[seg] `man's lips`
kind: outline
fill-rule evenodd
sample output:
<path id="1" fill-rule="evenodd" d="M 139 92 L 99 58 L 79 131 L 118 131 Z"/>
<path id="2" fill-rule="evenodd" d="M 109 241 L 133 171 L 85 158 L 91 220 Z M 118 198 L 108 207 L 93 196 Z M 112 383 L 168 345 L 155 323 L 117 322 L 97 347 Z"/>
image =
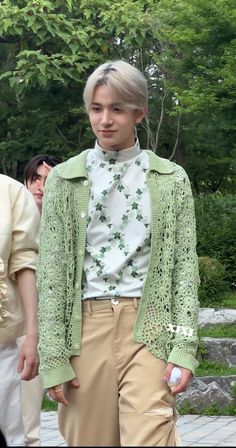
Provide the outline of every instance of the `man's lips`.
<path id="1" fill-rule="evenodd" d="M 38 193 L 35 193 L 34 196 L 38 198 L 43 198 L 43 195 Z"/>
<path id="2" fill-rule="evenodd" d="M 98 132 L 104 135 L 110 135 L 115 133 L 117 131 L 113 130 L 101 130 Z"/>

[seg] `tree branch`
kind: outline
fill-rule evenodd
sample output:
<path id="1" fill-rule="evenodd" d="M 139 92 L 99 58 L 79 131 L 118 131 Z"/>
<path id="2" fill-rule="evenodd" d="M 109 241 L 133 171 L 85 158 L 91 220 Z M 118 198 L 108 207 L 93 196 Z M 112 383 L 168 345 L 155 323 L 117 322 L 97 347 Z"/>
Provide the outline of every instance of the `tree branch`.
<path id="1" fill-rule="evenodd" d="M 144 119 L 141 123 L 141 126 L 145 129 L 147 136 L 147 148 L 151 148 L 155 153 L 155 144 L 151 129 L 149 121 L 147 114 L 145 114 Z"/>
<path id="2" fill-rule="evenodd" d="M 164 105 L 167 93 L 165 86 L 165 82 L 164 84 L 164 90 L 163 94 L 161 98 L 161 109 L 160 116 L 157 129 L 155 143 L 154 152 L 156 153 L 159 141 L 161 125 L 162 125 L 164 114 Z"/>
<path id="3" fill-rule="evenodd" d="M 59 133 L 66 142 L 74 146 L 74 143 L 66 138 L 57 126 L 56 127 L 56 128 Z"/>
<path id="4" fill-rule="evenodd" d="M 174 157 L 177 147 L 179 139 L 180 127 L 180 125 L 181 113 L 179 113 L 177 121 L 177 126 L 176 139 L 174 147 L 171 155 L 169 159 L 170 161 Z"/>

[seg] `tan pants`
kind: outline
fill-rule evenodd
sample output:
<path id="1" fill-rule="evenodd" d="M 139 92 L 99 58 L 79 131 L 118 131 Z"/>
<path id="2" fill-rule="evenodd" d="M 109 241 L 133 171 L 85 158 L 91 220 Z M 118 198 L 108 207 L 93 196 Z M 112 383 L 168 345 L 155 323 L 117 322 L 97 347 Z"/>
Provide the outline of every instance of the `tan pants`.
<path id="1" fill-rule="evenodd" d="M 175 426 L 176 414 L 172 397 L 163 377 L 165 362 L 157 358 L 146 349 L 145 345 L 134 342 L 132 336 L 133 328 L 137 311 L 137 299 L 115 299 L 111 300 L 87 300 L 83 305 L 83 325 L 81 357 L 72 357 L 71 362 L 80 383 L 80 388 L 76 389 L 65 386 L 65 394 L 70 403 L 68 407 L 59 404 L 59 428 L 69 446 L 178 446 L 179 442 Z"/>

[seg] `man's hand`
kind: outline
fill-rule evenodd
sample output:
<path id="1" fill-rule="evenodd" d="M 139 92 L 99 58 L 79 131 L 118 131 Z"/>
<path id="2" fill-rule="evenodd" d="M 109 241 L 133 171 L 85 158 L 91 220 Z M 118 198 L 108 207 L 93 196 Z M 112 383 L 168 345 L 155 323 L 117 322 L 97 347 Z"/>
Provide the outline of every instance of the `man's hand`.
<path id="1" fill-rule="evenodd" d="M 43 160 L 43 165 L 48 171 L 48 175 L 51 170 L 53 168 L 49 165 L 44 161 Z"/>
<path id="2" fill-rule="evenodd" d="M 166 369 L 164 373 L 164 379 L 167 383 L 171 375 L 171 373 L 174 367 L 178 367 L 181 371 L 182 377 L 179 384 L 171 387 L 171 391 L 173 395 L 177 395 L 179 393 L 186 391 L 187 388 L 193 377 L 193 376 L 192 372 L 188 369 L 175 365 L 171 363 L 168 363 Z"/>
<path id="3" fill-rule="evenodd" d="M 18 372 L 21 372 L 21 379 L 24 380 L 30 380 L 34 378 L 38 373 L 39 359 L 37 348 L 37 338 L 36 338 L 32 336 L 26 336 L 26 337 L 21 347 L 19 357 L 17 368 Z"/>
<path id="4" fill-rule="evenodd" d="M 57 385 L 48 389 L 49 396 L 54 400 L 65 405 L 66 406 L 68 406 L 68 401 L 65 397 L 63 388 L 63 384 L 59 384 L 61 385 Z M 79 388 L 81 386 L 76 378 L 71 380 L 66 383 L 67 387 Z"/>

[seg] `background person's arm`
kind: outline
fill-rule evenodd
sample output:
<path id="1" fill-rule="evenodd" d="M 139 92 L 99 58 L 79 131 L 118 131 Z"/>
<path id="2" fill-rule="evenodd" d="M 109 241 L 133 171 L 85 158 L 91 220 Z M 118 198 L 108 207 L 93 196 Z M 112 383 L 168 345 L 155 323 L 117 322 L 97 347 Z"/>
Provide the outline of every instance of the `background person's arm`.
<path id="1" fill-rule="evenodd" d="M 37 349 L 38 337 L 37 314 L 37 308 L 38 296 L 36 286 L 36 273 L 35 275 L 38 249 L 38 237 L 40 221 L 40 216 L 36 205 L 30 192 L 23 185 L 19 188 L 17 185 L 17 193 L 14 185 L 14 191 L 12 203 L 12 241 L 8 267 L 9 277 L 17 283 L 18 291 L 22 302 L 27 331 L 26 339 L 21 348 L 18 366 L 18 370 L 21 371 L 21 378 L 25 380 L 29 380 L 36 376 L 38 371 L 38 358 Z"/>
<path id="2" fill-rule="evenodd" d="M 33 378 L 37 375 L 38 371 L 39 359 L 37 350 L 38 338 L 38 324 L 37 315 L 38 295 L 36 287 L 36 280 L 35 271 L 27 268 L 16 272 L 16 279 L 24 310 L 26 323 L 26 337 L 21 347 L 18 364 L 18 371 L 21 372 L 21 380 L 29 380 Z"/>

